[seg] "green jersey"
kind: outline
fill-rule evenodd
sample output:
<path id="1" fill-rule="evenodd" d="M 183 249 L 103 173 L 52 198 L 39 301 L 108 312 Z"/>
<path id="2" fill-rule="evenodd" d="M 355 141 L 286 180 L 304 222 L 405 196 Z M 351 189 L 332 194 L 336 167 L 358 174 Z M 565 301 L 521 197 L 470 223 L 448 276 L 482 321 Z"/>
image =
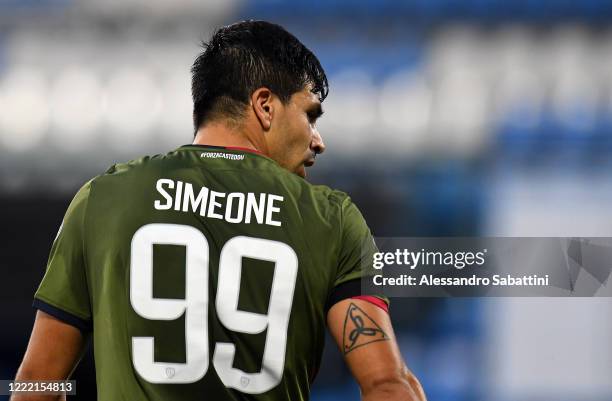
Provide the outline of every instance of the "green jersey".
<path id="1" fill-rule="evenodd" d="M 111 167 L 106 173 L 91 180 L 80 189 L 69 207 L 51 251 L 46 273 L 35 296 L 34 306 L 84 330 L 92 330 L 99 400 L 308 400 L 309 386 L 317 371 L 323 349 L 326 312 L 333 301 L 359 294 L 361 273 L 371 261 L 375 246 L 363 217 L 347 195 L 323 186 L 312 185 L 263 155 L 236 148 L 187 145 L 167 154 L 144 158 Z"/>

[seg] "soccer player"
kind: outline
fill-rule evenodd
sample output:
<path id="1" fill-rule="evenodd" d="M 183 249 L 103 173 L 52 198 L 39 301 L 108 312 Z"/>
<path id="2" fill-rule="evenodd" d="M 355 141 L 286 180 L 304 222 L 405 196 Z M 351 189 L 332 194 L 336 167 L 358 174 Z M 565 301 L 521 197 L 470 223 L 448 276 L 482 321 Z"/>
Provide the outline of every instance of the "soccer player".
<path id="1" fill-rule="evenodd" d="M 360 295 L 360 277 L 367 270 L 376 249 L 365 220 L 346 194 L 306 182 L 306 170 L 326 148 L 315 124 L 328 89 L 326 75 L 314 54 L 282 27 L 262 21 L 245 21 L 219 29 L 193 64 L 192 75 L 195 141 L 168 153 L 116 165 L 82 186 L 70 205 L 51 251 L 46 273 L 36 293 L 34 304 L 38 311 L 28 348 L 16 379 L 67 379 L 75 367 L 89 337 L 93 336 L 98 400 L 306 400 L 319 366 L 327 326 L 358 383 L 364 400 L 425 400 L 424 392 L 401 358 L 384 298 Z M 15 400 L 38 399 L 33 396 L 15 396 Z"/>

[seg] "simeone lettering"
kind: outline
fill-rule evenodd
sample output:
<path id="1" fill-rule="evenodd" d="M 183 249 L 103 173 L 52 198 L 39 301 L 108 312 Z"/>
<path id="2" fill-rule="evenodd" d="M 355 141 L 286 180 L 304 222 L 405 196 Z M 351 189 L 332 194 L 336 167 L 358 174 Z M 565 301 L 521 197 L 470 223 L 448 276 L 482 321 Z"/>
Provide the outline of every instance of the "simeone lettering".
<path id="1" fill-rule="evenodd" d="M 229 223 L 263 224 L 280 227 L 281 223 L 278 216 L 281 209 L 279 202 L 284 202 L 284 197 L 279 195 L 264 193 L 258 195 L 252 192 L 245 193 L 239 192 L 224 193 L 212 190 L 204 186 L 195 188 L 191 183 L 162 178 L 156 181 L 156 189 L 162 198 L 154 200 L 154 209 L 159 210 L 172 210 L 186 212 L 196 212 L 203 217 L 224 220 Z"/>

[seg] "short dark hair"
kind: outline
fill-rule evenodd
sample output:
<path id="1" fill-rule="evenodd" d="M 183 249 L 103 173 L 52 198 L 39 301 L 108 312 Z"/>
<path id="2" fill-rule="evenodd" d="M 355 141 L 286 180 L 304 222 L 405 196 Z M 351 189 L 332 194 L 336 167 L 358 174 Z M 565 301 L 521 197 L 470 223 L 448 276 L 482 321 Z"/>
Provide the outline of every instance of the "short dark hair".
<path id="1" fill-rule="evenodd" d="M 203 42 L 204 50 L 196 59 L 191 69 L 192 75 L 193 119 L 196 132 L 205 121 L 222 116 L 235 119 L 241 118 L 252 94 L 257 88 L 267 87 L 284 103 L 288 102 L 291 96 L 309 85 L 322 102 L 328 94 L 328 83 L 324 70 L 315 55 L 294 36 L 279 25 L 263 21 L 248 20 L 223 27 L 215 32 L 209 42 Z"/>

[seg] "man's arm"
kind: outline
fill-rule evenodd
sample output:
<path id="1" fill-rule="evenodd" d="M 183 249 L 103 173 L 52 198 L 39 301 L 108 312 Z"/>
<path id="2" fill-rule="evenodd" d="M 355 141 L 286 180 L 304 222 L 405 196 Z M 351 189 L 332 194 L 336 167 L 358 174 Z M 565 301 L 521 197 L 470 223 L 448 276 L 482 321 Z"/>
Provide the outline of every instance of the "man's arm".
<path id="1" fill-rule="evenodd" d="M 53 317 L 42 311 L 38 311 L 28 346 L 22 363 L 17 373 L 16 380 L 64 380 L 68 378 L 78 363 L 86 348 L 87 340 L 83 335 L 80 330 Z M 49 401 L 62 400 L 64 396 L 49 396 L 24 394 L 12 396 L 11 401 Z"/>
<path id="2" fill-rule="evenodd" d="M 389 316 L 387 312 L 369 302 L 356 299 L 346 299 L 335 304 L 328 313 L 327 318 L 330 331 L 343 354 L 345 360 L 361 389 L 363 401 L 391 401 L 395 400 L 416 401 L 426 401 L 425 395 L 419 382 L 406 366 L 401 356 L 394 334 Z"/>

